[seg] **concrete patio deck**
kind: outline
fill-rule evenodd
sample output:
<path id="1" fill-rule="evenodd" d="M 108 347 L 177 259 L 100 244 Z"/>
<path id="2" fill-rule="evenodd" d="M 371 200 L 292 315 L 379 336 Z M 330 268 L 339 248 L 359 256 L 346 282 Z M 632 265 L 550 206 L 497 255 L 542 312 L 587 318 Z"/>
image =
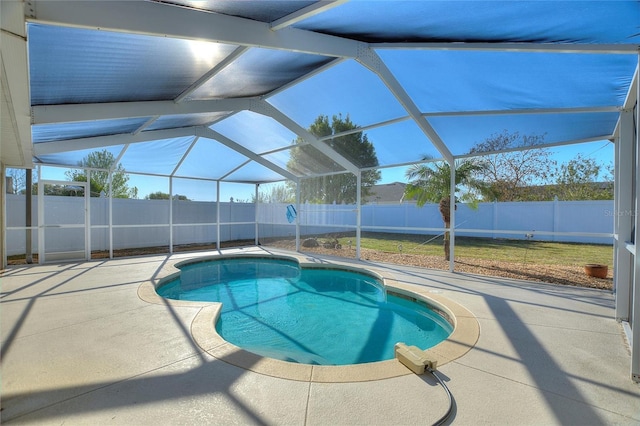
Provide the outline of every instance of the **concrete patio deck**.
<path id="1" fill-rule="evenodd" d="M 147 303 L 138 296 L 139 285 L 158 276 L 177 260 L 214 254 L 210 252 L 129 258 L 102 261 L 10 267 L 1 276 L 1 301 L 2 361 L 1 422 L 21 424 L 129 424 L 388 425 L 432 424 L 448 410 L 447 395 L 432 377 L 408 374 L 392 378 L 362 382 L 328 383 L 289 380 L 251 372 L 213 357 L 194 342 L 190 326 L 201 308 Z M 480 339 L 467 354 L 437 369 L 456 399 L 450 423 L 458 425 L 497 424 L 640 424 L 640 386 L 630 379 L 630 351 L 620 325 L 614 320 L 613 297 L 611 292 L 379 264 L 400 283 L 418 286 L 459 303 L 475 314 L 480 326 Z M 268 252 L 264 246 L 223 251 L 247 253 Z"/>

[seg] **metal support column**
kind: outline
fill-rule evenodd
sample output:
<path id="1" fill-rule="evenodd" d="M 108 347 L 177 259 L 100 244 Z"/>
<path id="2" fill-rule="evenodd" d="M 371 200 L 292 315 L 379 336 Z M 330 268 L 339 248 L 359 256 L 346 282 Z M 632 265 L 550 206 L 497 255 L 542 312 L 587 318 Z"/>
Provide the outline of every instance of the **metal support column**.
<path id="1" fill-rule="evenodd" d="M 113 260 L 113 198 L 112 193 L 113 189 L 112 186 L 113 170 L 109 170 L 108 179 L 108 222 L 109 244 L 109 258 Z"/>
<path id="2" fill-rule="evenodd" d="M 300 199 L 301 185 L 300 181 L 296 181 L 296 210 L 298 213 L 295 220 L 295 241 L 296 252 L 300 252 L 300 218 L 299 214 L 300 210 Z"/>
<path id="3" fill-rule="evenodd" d="M 259 191 L 259 184 L 255 184 L 255 229 L 254 233 L 255 235 L 255 239 L 254 243 L 256 246 L 259 245 Z"/>
<path id="4" fill-rule="evenodd" d="M 217 194 L 216 195 L 216 235 L 217 233 L 216 242 L 216 248 L 219 252 L 221 248 L 220 223 L 220 215 L 221 211 L 220 204 L 220 180 L 216 181 L 216 190 Z"/>
<path id="5" fill-rule="evenodd" d="M 631 378 L 636 382 L 640 382 L 640 259 L 637 249 L 634 258 L 634 275 L 631 288 L 629 294 L 631 309 L 629 320 L 631 331 Z M 634 213 L 635 225 L 635 237 L 634 241 L 637 247 L 640 234 L 640 215 L 637 214 L 640 209 L 640 185 L 638 181 L 640 176 L 640 135 L 637 127 L 640 120 L 640 76 L 636 72 L 636 113 L 634 127 L 636 159 L 635 168 L 635 209 Z M 639 55 L 638 67 L 640 68 L 640 57 Z"/>
<path id="6" fill-rule="evenodd" d="M 173 255 L 173 204 L 174 200 L 173 193 L 173 178 L 171 175 L 169 178 L 169 253 Z"/>
<path id="7" fill-rule="evenodd" d="M 456 201 L 455 191 L 456 187 L 455 182 L 455 177 L 456 173 L 455 166 L 455 160 L 451 160 L 449 164 L 450 164 L 450 211 L 449 238 L 449 272 L 454 272 L 455 256 L 455 223 Z"/>
<path id="8" fill-rule="evenodd" d="M 85 256 L 86 260 L 91 260 L 91 194 L 91 170 L 87 169 L 86 173 L 87 183 L 84 189 L 85 211 Z"/>
<path id="9" fill-rule="evenodd" d="M 27 264 L 32 264 L 33 260 L 32 251 L 33 253 L 32 244 L 32 197 L 33 199 L 32 190 L 32 169 L 25 169 L 26 179 L 25 178 L 26 185 L 25 197 L 26 207 L 26 218 L 25 216 L 26 224 L 26 251 L 25 249 L 26 256 L 25 260 Z"/>
<path id="10" fill-rule="evenodd" d="M 6 185 L 6 169 L 3 163 L 0 161 L 0 171 L 2 178 L 0 181 L 0 270 L 5 269 L 8 264 L 7 255 L 6 230 L 7 226 L 6 215 L 6 196 L 7 192 Z"/>
<path id="11" fill-rule="evenodd" d="M 361 205 L 362 200 L 361 197 L 362 172 L 360 170 L 356 175 L 357 179 L 356 194 L 356 259 L 361 260 Z"/>
<path id="12" fill-rule="evenodd" d="M 38 208 L 38 256 L 38 263 L 43 265 L 44 261 L 44 210 L 43 205 L 44 195 L 44 186 L 42 178 L 42 168 L 38 166 Z"/>
<path id="13" fill-rule="evenodd" d="M 630 293 L 632 278 L 632 254 L 630 250 L 635 248 L 631 242 L 633 238 L 632 232 L 634 220 L 632 203 L 633 199 L 633 186 L 630 178 L 633 174 L 634 160 L 633 148 L 634 144 L 633 111 L 623 111 L 621 115 L 620 135 L 615 145 L 615 168 L 614 172 L 615 186 L 614 222 L 614 250 L 616 251 L 614 273 L 614 289 L 616 296 L 616 311 L 615 315 L 617 321 L 628 321 L 630 314 Z"/>

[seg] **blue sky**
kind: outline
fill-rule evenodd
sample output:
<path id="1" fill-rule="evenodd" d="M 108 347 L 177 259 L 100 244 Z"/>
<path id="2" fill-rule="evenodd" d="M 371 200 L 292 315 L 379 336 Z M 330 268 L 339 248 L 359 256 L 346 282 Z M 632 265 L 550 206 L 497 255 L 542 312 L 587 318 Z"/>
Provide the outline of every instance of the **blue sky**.
<path id="1" fill-rule="evenodd" d="M 580 153 L 585 157 L 593 159 L 605 166 L 613 163 L 614 144 L 605 140 L 594 142 L 553 147 L 548 149 L 553 153 L 553 159 L 560 163 L 566 163 Z M 209 181 L 178 179 L 174 179 L 173 193 L 184 195 L 193 200 L 204 201 L 214 201 L 216 197 L 216 183 Z M 148 194 L 158 191 L 169 193 L 168 179 L 160 177 L 142 175 L 131 173 L 129 182 L 130 186 L 137 186 L 139 193 L 139 198 L 143 198 Z M 251 184 L 245 184 L 221 182 L 220 189 L 221 201 L 229 201 L 232 196 L 235 200 L 250 201 L 255 192 L 255 186 Z M 381 184 L 396 182 L 406 182 L 405 174 L 406 166 L 381 169 Z M 65 169 L 59 168 L 47 167 L 43 173 L 43 179 L 62 180 L 68 180 L 64 174 Z"/>
<path id="2" fill-rule="evenodd" d="M 565 163 L 576 157 L 576 155 L 581 154 L 587 158 L 592 158 L 600 164 L 604 165 L 613 164 L 614 145 L 608 141 L 599 141 L 595 142 L 554 147 L 549 149 L 553 154 L 553 159 L 560 164 Z M 382 169 L 382 179 L 380 183 L 406 182 L 404 175 L 405 166 L 400 168 Z"/>

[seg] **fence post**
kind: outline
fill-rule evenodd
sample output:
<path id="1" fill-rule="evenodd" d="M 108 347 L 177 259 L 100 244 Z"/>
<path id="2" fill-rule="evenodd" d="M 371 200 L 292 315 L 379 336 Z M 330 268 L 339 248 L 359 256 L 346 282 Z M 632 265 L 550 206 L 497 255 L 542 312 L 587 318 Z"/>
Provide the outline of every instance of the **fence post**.
<path id="1" fill-rule="evenodd" d="M 409 209 L 409 205 L 408 201 L 405 200 L 403 203 L 405 207 L 404 210 L 404 227 L 406 228 L 408 225 Z"/>
<path id="2" fill-rule="evenodd" d="M 337 205 L 336 200 L 334 200 L 331 207 L 331 211 L 326 216 L 325 226 L 330 224 L 332 225 L 336 223 L 337 212 L 336 207 Z"/>
<path id="3" fill-rule="evenodd" d="M 371 217 L 371 223 L 375 226 L 377 226 L 376 217 L 376 210 L 378 209 L 379 205 L 376 201 L 374 201 L 370 204 L 374 207 L 371 208 L 370 219 Z M 383 213 L 383 217 L 385 216 Z"/>
<path id="4" fill-rule="evenodd" d="M 496 236 L 495 232 L 498 227 L 498 204 L 497 199 L 494 199 L 493 206 L 493 224 L 492 231 L 493 229 L 492 238 L 496 240 Z"/>
<path id="5" fill-rule="evenodd" d="M 556 241 L 557 237 L 555 234 L 558 230 L 559 224 L 559 201 L 557 196 L 558 195 L 554 196 L 553 207 L 553 224 L 552 231 L 555 233 L 552 236 L 552 241 Z"/>

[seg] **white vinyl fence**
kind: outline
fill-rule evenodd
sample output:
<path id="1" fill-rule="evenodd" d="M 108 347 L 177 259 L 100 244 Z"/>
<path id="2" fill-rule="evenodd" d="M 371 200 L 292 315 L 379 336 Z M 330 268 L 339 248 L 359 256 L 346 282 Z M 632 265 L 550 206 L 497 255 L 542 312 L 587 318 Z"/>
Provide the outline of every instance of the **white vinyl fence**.
<path id="1" fill-rule="evenodd" d="M 296 226 L 287 221 L 285 204 L 260 204 L 256 215 L 255 205 L 248 203 L 218 203 L 212 202 L 174 201 L 171 209 L 169 200 L 148 200 L 112 199 L 112 243 L 114 249 L 209 243 L 216 243 L 218 228 L 221 242 L 256 238 L 256 232 L 259 238 L 295 236 Z M 458 205 L 455 219 L 456 235 L 492 238 L 505 238 L 613 244 L 614 201 L 562 201 L 538 202 L 482 203 L 474 210 L 465 205 Z M 443 223 L 436 203 L 419 208 L 413 203 L 407 202 L 400 204 L 368 204 L 362 206 L 361 229 L 366 231 L 438 235 L 443 232 Z M 297 207 L 301 236 L 355 231 L 357 226 L 357 211 L 355 205 L 325 205 L 305 204 Z M 25 196 L 7 194 L 7 255 L 25 254 Z M 105 198 L 90 198 L 91 250 L 109 250 L 109 200 Z M 84 199 L 79 197 L 58 197 L 46 196 L 45 223 L 63 223 L 70 216 L 77 217 L 84 207 Z M 37 197 L 33 197 L 32 226 L 32 248 L 37 249 L 38 230 Z M 46 242 L 53 250 L 68 251 L 70 243 L 62 237 Z"/>

